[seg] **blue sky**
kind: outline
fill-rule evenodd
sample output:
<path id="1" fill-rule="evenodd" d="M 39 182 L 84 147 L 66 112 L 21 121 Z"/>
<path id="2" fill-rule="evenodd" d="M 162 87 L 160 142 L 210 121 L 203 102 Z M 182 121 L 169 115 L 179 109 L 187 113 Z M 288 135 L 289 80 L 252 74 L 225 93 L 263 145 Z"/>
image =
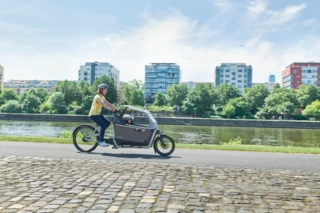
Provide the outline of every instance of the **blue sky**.
<path id="1" fill-rule="evenodd" d="M 5 67 L 5 80 L 14 79 L 61 79 L 76 80 L 78 67 L 86 61 L 108 61 L 120 70 L 120 80 L 144 79 L 144 65 L 153 62 L 175 62 L 181 66 L 182 74 L 182 81 L 197 81 L 208 82 L 213 81 L 213 74 L 215 67 L 221 63 L 232 62 L 243 62 L 253 66 L 253 82 L 265 82 L 270 74 L 276 74 L 277 79 L 280 83 L 281 71 L 292 62 L 301 61 L 320 61 L 320 16 L 318 10 L 320 6 L 320 1 L 316 0 L 303 1 L 299 0 L 201 0 L 197 1 L 193 0 L 122 0 L 117 1 L 103 0 L 10 0 L 0 0 L 0 64 Z"/>

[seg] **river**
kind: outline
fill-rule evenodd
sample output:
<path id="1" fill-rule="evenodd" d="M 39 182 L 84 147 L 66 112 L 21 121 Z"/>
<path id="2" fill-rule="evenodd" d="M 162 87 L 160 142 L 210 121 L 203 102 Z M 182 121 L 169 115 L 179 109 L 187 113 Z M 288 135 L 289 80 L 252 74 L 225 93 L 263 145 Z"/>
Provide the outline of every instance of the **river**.
<path id="1" fill-rule="evenodd" d="M 296 129 L 274 128 L 263 128 L 241 127 L 226 127 L 204 126 L 178 126 L 160 125 L 159 129 L 164 130 L 164 133 L 174 138 L 177 143 L 204 144 L 218 144 L 222 142 L 228 142 L 235 139 L 240 138 L 243 144 L 253 144 L 270 145 L 299 146 L 320 147 L 320 130 L 316 129 Z M 40 122 L 34 121 L 30 122 L 22 121 L 0 121 L 0 135 L 27 136 L 38 136 L 59 137 L 63 130 L 73 131 L 79 123 L 69 122 Z M 111 133 L 112 129 L 111 128 L 106 131 Z"/>

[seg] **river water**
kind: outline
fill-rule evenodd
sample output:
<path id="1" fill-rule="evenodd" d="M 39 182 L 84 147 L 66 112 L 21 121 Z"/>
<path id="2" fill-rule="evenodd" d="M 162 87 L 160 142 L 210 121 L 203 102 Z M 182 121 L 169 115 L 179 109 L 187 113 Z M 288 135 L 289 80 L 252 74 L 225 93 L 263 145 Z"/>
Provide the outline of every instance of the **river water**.
<path id="1" fill-rule="evenodd" d="M 299 146 L 320 147 L 320 130 L 316 129 L 295 129 L 273 128 L 263 128 L 241 127 L 226 127 L 204 126 L 178 126 L 160 125 L 159 129 L 164 130 L 164 133 L 174 138 L 177 143 L 187 143 L 194 144 L 198 143 L 207 144 L 218 144 L 222 142 L 228 142 L 237 138 L 240 138 L 243 144 L 279 145 L 290 146 Z M 59 137 L 63 130 L 73 131 L 79 123 L 69 122 L 40 122 L 34 121 L 30 122 L 22 121 L 0 121 L 0 135 L 25 136 L 38 136 Z M 107 132 L 111 133 L 112 127 L 107 130 Z"/>

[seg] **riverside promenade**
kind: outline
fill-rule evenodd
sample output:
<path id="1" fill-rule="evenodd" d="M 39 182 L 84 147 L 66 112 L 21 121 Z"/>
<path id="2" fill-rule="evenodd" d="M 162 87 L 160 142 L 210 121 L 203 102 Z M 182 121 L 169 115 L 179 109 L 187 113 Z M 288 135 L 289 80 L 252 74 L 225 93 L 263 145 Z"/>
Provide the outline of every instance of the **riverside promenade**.
<path id="1" fill-rule="evenodd" d="M 0 153 L 0 212 L 18 212 L 22 213 L 33 212 L 88 212 L 92 213 L 117 212 L 125 213 L 142 212 L 204 212 L 208 213 L 219 212 L 259 213 L 276 212 L 283 213 L 314 212 L 320 212 L 320 173 L 316 171 L 304 171 L 280 169 L 264 169 L 216 166 L 200 166 L 184 164 L 172 164 L 167 161 L 150 162 L 136 161 L 130 161 L 125 158 L 114 161 L 95 159 L 84 159 L 40 157 L 4 155 Z"/>

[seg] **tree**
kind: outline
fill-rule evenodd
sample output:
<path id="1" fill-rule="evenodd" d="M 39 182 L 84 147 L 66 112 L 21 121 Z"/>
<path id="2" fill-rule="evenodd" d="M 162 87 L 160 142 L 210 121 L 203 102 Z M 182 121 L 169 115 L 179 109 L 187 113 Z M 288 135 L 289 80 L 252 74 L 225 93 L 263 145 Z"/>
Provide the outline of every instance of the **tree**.
<path id="1" fill-rule="evenodd" d="M 217 97 L 215 93 L 214 94 L 214 89 L 212 85 L 210 84 L 197 84 L 195 88 L 190 92 L 188 94 L 186 99 L 183 103 L 183 111 L 186 113 L 191 114 L 195 111 L 195 107 L 198 113 L 203 113 L 206 111 L 212 110 L 212 106 L 217 102 Z"/>
<path id="2" fill-rule="evenodd" d="M 116 103 L 118 99 L 118 94 L 116 86 L 113 78 L 108 77 L 108 76 L 105 75 L 100 78 L 98 78 L 96 79 L 91 87 L 91 90 L 93 94 L 97 94 L 97 91 L 98 85 L 103 83 L 108 85 L 108 91 L 106 95 L 106 99 L 111 103 Z"/>
<path id="3" fill-rule="evenodd" d="M 19 100 L 19 97 L 15 91 L 11 89 L 6 89 L 1 93 L 0 98 L 3 99 L 4 101 L 15 100 Z"/>
<path id="4" fill-rule="evenodd" d="M 236 115 L 235 108 L 232 104 L 229 103 L 227 104 L 223 107 L 223 109 L 222 113 L 225 117 L 230 118 L 231 118 Z"/>
<path id="5" fill-rule="evenodd" d="M 219 104 L 223 106 L 227 104 L 230 99 L 235 98 L 241 97 L 241 95 L 238 89 L 235 87 L 231 85 L 225 83 L 220 85 L 217 88 L 217 92 L 219 103 Z"/>
<path id="6" fill-rule="evenodd" d="M 250 110 L 249 104 L 246 101 L 243 97 L 239 97 L 239 98 L 230 99 L 227 105 L 232 105 L 234 107 L 235 111 L 235 115 L 240 117 L 245 116 L 251 115 Z"/>
<path id="7" fill-rule="evenodd" d="M 294 91 L 286 88 L 274 88 L 272 92 L 265 100 L 265 107 L 264 105 L 265 111 L 269 114 L 287 114 L 291 114 L 294 112 L 297 105 L 297 100 Z"/>
<path id="8" fill-rule="evenodd" d="M 41 102 L 39 98 L 35 95 L 31 93 L 29 93 L 22 103 L 23 109 L 26 113 L 38 113 L 40 109 Z"/>
<path id="9" fill-rule="evenodd" d="M 36 92 L 33 88 L 29 90 L 28 91 L 21 94 L 20 97 L 20 103 L 22 104 L 29 94 L 31 94 L 37 96 Z"/>
<path id="10" fill-rule="evenodd" d="M 129 102 L 130 105 L 139 106 L 144 106 L 144 97 L 142 91 L 135 89 L 136 90 L 132 91 Z"/>
<path id="11" fill-rule="evenodd" d="M 77 102 L 80 106 L 82 101 L 86 96 L 91 96 L 93 98 L 96 93 L 96 91 L 93 93 L 90 88 L 89 84 L 86 82 L 82 81 L 77 84 L 79 85 L 77 85 L 79 90 L 81 94 L 81 97 L 78 97 L 78 98 Z"/>
<path id="12" fill-rule="evenodd" d="M 17 100 L 10 100 L 5 103 L 5 104 L 0 107 L 0 112 L 7 113 L 21 113 L 22 111 L 22 110 L 21 106 Z"/>
<path id="13" fill-rule="evenodd" d="M 155 100 L 153 104 L 153 105 L 158 106 L 165 106 L 167 103 L 166 96 L 163 94 L 159 92 L 156 94 Z"/>
<path id="14" fill-rule="evenodd" d="M 298 103 L 298 107 L 305 109 L 307 105 L 309 105 L 316 100 L 319 99 L 319 92 L 317 88 L 313 85 L 307 84 L 309 85 L 303 85 L 299 86 L 299 87 L 296 91 L 296 96 Z"/>
<path id="15" fill-rule="evenodd" d="M 175 83 L 168 88 L 167 87 L 166 93 L 168 102 L 171 106 L 178 105 L 179 107 L 182 106 L 183 102 L 186 98 L 188 93 L 188 90 L 187 85 L 183 84 L 175 84 Z"/>
<path id="16" fill-rule="evenodd" d="M 124 104 L 137 105 L 137 101 L 139 106 L 144 106 L 144 102 L 143 91 L 144 86 L 142 82 L 134 79 L 133 81 L 129 81 L 128 83 L 123 83 L 120 89 L 120 103 Z M 142 93 L 142 97 L 141 95 Z"/>
<path id="17" fill-rule="evenodd" d="M 48 102 L 51 106 L 52 112 L 55 114 L 63 114 L 67 112 L 67 108 L 64 100 L 64 96 L 62 92 L 54 92 L 50 97 L 48 101 Z"/>
<path id="18" fill-rule="evenodd" d="M 302 111 L 303 116 L 305 116 L 309 118 L 318 119 L 320 118 L 320 101 L 318 100 L 316 100 L 306 107 L 306 109 Z"/>
<path id="19" fill-rule="evenodd" d="M 39 99 L 41 103 L 43 103 L 47 100 L 48 96 L 48 93 L 45 89 L 41 88 L 36 90 L 36 95 Z"/>
<path id="20" fill-rule="evenodd" d="M 47 101 L 48 102 L 43 102 L 45 103 L 41 104 L 40 108 L 40 112 L 43 113 L 49 113 L 50 115 L 52 108 L 51 104 Z"/>
<path id="21" fill-rule="evenodd" d="M 54 89 L 55 92 L 61 92 L 63 95 L 64 101 L 66 105 L 66 106 L 70 106 L 75 100 L 77 102 L 81 100 L 81 93 L 78 86 L 76 82 L 65 80 L 66 81 L 62 81 L 58 82 Z"/>
<path id="22" fill-rule="evenodd" d="M 78 114 L 89 114 L 89 110 L 90 111 L 93 99 L 93 97 L 91 96 L 85 96 L 82 100 L 82 102 L 80 106 L 75 109 L 75 113 Z"/>
<path id="23" fill-rule="evenodd" d="M 267 98 L 270 93 L 267 88 L 263 85 L 255 85 L 254 87 L 246 89 L 243 96 L 249 105 L 250 109 L 250 111 L 252 114 L 256 114 L 258 110 L 264 106 L 265 100 Z"/>

